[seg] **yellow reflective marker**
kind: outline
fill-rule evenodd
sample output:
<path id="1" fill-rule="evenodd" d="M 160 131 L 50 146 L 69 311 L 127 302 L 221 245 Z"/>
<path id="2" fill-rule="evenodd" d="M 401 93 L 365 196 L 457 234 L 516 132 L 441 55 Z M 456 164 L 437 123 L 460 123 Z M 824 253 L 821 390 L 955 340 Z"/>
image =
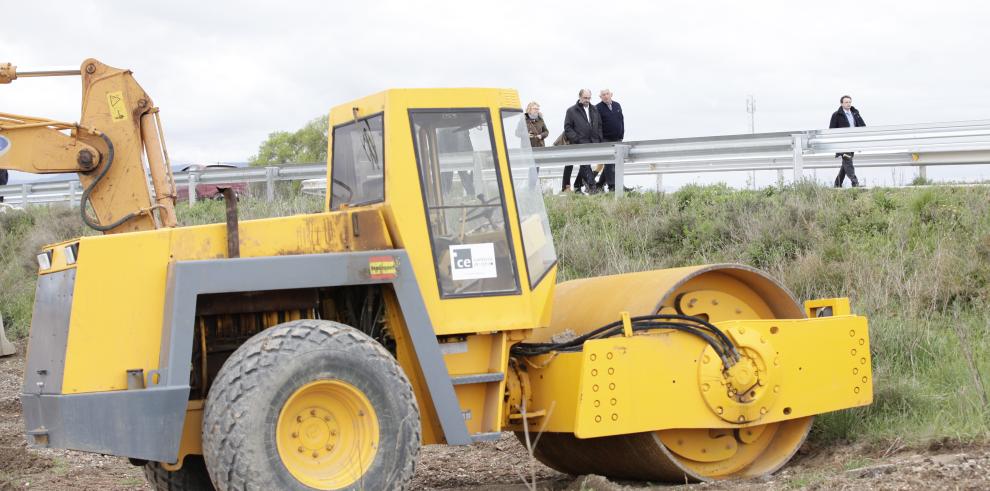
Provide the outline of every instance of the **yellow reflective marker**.
<path id="1" fill-rule="evenodd" d="M 107 93 L 107 99 L 112 120 L 116 123 L 122 121 L 127 120 L 128 116 L 126 110 L 122 91 L 116 91 Z"/>

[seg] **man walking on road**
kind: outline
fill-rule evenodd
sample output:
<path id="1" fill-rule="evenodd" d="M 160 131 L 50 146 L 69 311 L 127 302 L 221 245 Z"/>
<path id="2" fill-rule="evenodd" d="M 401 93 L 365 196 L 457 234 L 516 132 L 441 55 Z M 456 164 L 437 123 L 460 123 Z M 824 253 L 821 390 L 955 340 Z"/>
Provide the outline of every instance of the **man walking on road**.
<path id="1" fill-rule="evenodd" d="M 840 106 L 838 110 L 832 114 L 829 126 L 829 128 L 837 128 L 862 127 L 866 126 L 858 110 L 852 106 L 852 100 L 850 96 L 845 95 L 840 98 Z M 837 153 L 836 157 L 842 157 L 842 163 L 838 174 L 833 185 L 838 188 L 842 187 L 845 176 L 849 177 L 852 187 L 856 187 L 859 185 L 853 164 L 853 152 L 846 152 L 842 153 Z"/>
<path id="2" fill-rule="evenodd" d="M 591 96 L 591 91 L 583 88 L 579 93 L 579 98 L 576 104 L 568 109 L 565 116 L 564 127 L 565 136 L 570 144 L 600 143 L 602 139 L 602 131 L 601 118 L 597 109 L 590 104 Z M 579 190 L 578 182 L 582 180 L 587 187 L 589 193 L 597 193 L 593 172 L 590 165 L 581 165 L 575 182 L 574 191 Z M 571 171 L 573 166 L 564 166 L 563 185 L 565 190 L 569 184 Z"/>
<path id="3" fill-rule="evenodd" d="M 602 122 L 602 132 L 603 140 L 607 142 L 621 142 L 624 137 L 624 117 L 621 106 L 618 102 L 612 99 L 613 93 L 608 89 L 604 89 L 600 91 L 601 102 L 596 105 Z M 604 169 L 600 176 L 597 184 L 599 189 L 604 189 L 607 184 L 609 191 L 615 191 L 615 164 L 605 164 Z"/>

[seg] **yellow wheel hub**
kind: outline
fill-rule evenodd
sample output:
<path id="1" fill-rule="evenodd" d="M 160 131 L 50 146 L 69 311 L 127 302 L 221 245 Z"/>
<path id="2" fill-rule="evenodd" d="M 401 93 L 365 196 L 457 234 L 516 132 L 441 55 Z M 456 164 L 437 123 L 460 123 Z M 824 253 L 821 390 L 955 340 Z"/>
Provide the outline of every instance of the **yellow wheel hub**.
<path id="1" fill-rule="evenodd" d="M 371 465 L 377 453 L 379 442 L 379 422 L 373 407 L 362 391 L 350 384 L 337 380 L 320 380 L 305 385 L 297 390 L 288 398 L 279 415 L 276 428 L 276 438 L 277 448 L 282 462 L 291 475 L 304 484 L 315 489 L 330 490 L 340 489 L 358 482 Z"/>

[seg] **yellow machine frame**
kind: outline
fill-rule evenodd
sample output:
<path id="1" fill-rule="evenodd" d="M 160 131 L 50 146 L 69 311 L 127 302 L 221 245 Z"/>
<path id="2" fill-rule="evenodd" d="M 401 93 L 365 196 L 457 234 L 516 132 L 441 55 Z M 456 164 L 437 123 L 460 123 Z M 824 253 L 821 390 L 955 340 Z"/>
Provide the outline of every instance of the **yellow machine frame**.
<path id="1" fill-rule="evenodd" d="M 372 259 L 359 274 L 406 274 L 414 277 L 445 372 L 440 377 L 426 368 L 423 352 L 413 341 L 410 312 L 404 312 L 396 291 L 383 284 L 384 322 L 395 342 L 394 354 L 411 383 L 421 411 L 422 443 L 465 443 L 497 437 L 504 430 L 566 434 L 581 440 L 654 432 L 668 445 L 678 434 L 665 431 L 760 429 L 830 411 L 869 404 L 873 398 L 867 319 L 851 314 L 847 299 L 812 300 L 802 308 L 780 285 L 755 270 L 730 265 L 683 268 L 556 283 L 556 264 L 533 287 L 529 277 L 504 138 L 501 111 L 521 108 L 516 91 L 503 89 L 404 89 L 385 91 L 335 107 L 329 113 L 330 129 L 379 113 L 384 114 L 384 201 L 332 210 L 329 191 L 324 213 L 221 224 L 162 229 L 84 238 L 46 247 L 53 266 L 39 275 L 74 273 L 59 392 L 50 397 L 82 396 L 136 390 L 129 373 L 164 371 L 171 273 L 176 264 L 229 259 L 228 238 L 234 225 L 239 237 L 239 260 L 371 251 L 402 251 L 409 263 Z M 409 111 L 478 108 L 488 114 L 494 140 L 495 168 L 501 182 L 518 291 L 500 295 L 444 298 L 437 276 L 413 142 Z M 210 366 L 207 354 L 212 342 L 200 304 L 194 346 L 169 347 L 203 352 L 201 391 L 190 390 L 178 453 L 162 463 L 171 471 L 181 469 L 184 456 L 202 453 L 200 429 L 206 385 L 217 366 Z M 728 367 L 702 338 L 668 328 L 640 329 L 636 319 L 664 314 L 702 318 L 727 334 L 741 355 Z M 621 318 L 621 335 L 588 339 L 579 350 L 562 349 L 526 357 L 514 351 L 517 345 L 554 342 L 560 335 L 579 336 Z M 270 298 L 271 307 L 258 315 L 257 329 L 298 318 L 334 318 L 334 305 L 324 304 L 310 309 L 282 308 Z M 454 409 L 462 418 L 469 440 L 454 440 L 445 429 L 444 416 Z M 457 408 L 443 407 L 437 396 L 437 383 L 453 389 Z M 216 316 L 218 331 L 242 321 L 234 310 Z M 332 180 L 334 143 L 331 129 L 328 183 Z M 709 472 L 685 463 L 694 479 Z M 682 457 L 707 450 L 704 446 L 680 451 Z M 793 438 L 803 439 L 807 427 L 802 425 Z M 265 297 L 252 297 L 254 303 L 265 304 Z"/>

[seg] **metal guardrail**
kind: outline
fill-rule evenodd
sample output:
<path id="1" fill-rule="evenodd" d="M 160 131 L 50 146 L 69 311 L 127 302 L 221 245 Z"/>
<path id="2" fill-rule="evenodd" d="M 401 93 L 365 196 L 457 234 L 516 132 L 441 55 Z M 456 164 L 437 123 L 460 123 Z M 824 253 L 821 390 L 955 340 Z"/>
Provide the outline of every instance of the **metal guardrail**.
<path id="1" fill-rule="evenodd" d="M 990 120 L 970 121 L 768 133 L 578 145 L 533 149 L 541 180 L 559 179 L 564 165 L 616 163 L 616 194 L 621 196 L 625 177 L 636 175 L 655 175 L 672 174 L 753 171 L 777 171 L 779 178 L 789 171 L 795 180 L 803 180 L 806 169 L 837 168 L 836 152 L 856 152 L 856 167 L 917 167 L 919 176 L 926 177 L 926 166 L 989 164 L 990 160 Z M 268 201 L 274 199 L 276 181 L 313 180 L 304 184 L 303 191 L 318 192 L 325 188 L 326 165 L 321 163 L 247 168 L 213 169 L 175 174 L 176 185 L 194 191 L 197 184 L 215 184 L 237 182 L 264 182 Z M 78 180 L 0 186 L 0 194 L 10 204 L 61 202 L 78 203 L 81 190 Z M 189 192 L 190 201 L 196 201 L 196 192 Z"/>
<path id="2" fill-rule="evenodd" d="M 189 202 L 194 203 L 197 199 L 196 186 L 205 184 L 246 183 L 265 183 L 265 194 L 268 201 L 275 200 L 275 183 L 281 181 L 302 181 L 326 176 L 326 164 L 296 164 L 281 166 L 230 168 L 214 168 L 185 172 L 176 172 L 174 176 L 176 187 L 188 189 Z M 9 205 L 18 206 L 59 202 L 65 202 L 77 207 L 83 190 L 78 179 L 69 180 L 19 184 L 0 186 L 0 196 L 4 196 L 4 202 Z M 151 184 L 149 179 L 149 193 Z"/>

